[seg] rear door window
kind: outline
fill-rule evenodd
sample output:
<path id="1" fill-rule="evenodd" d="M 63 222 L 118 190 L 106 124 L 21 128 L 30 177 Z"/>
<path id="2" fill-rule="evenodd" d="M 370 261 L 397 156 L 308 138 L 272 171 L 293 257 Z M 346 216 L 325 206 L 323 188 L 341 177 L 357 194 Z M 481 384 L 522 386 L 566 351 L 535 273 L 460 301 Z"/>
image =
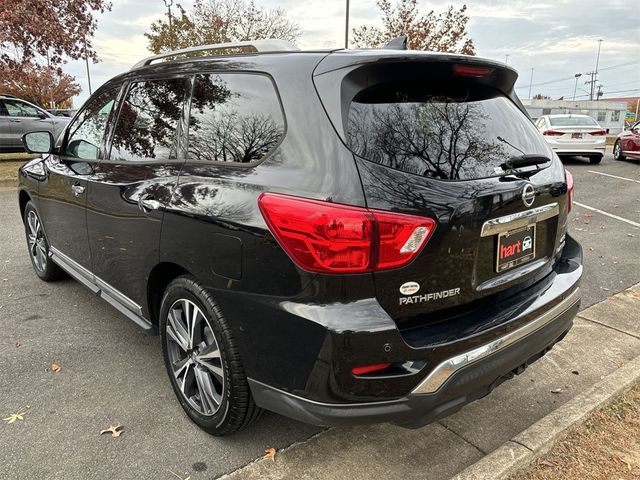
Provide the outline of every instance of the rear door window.
<path id="1" fill-rule="evenodd" d="M 121 162 L 126 161 L 164 161 L 177 158 L 178 130 L 183 111 L 188 82 L 187 78 L 174 78 L 170 79 L 151 80 L 132 83 L 126 97 L 121 106 L 114 132 L 111 149 L 110 160 Z"/>
<path id="2" fill-rule="evenodd" d="M 250 164 L 261 160 L 277 146 L 284 134 L 284 120 L 278 96 L 271 80 L 267 76 L 255 74 L 201 74 L 195 77 L 189 122 L 189 143 L 188 150 L 189 160 L 241 164 Z"/>
<path id="3" fill-rule="evenodd" d="M 551 158 L 552 153 L 535 127 L 513 102 L 491 87 L 452 79 L 446 82 L 410 81 L 388 82 L 366 89 L 355 95 L 349 106 L 346 127 L 346 140 L 349 147 L 356 155 L 401 171 L 444 180 L 464 180 L 488 177 L 500 174 L 500 166 L 509 158 L 525 154 L 539 154 Z"/>

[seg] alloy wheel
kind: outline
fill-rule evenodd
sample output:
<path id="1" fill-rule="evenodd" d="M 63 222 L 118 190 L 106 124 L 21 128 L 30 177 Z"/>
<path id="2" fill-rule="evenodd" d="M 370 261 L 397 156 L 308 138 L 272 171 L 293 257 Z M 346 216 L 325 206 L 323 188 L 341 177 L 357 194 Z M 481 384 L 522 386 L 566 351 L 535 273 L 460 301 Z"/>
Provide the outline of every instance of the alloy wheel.
<path id="1" fill-rule="evenodd" d="M 614 150 L 613 153 L 615 159 L 619 158 L 620 154 L 620 143 L 618 142 L 616 142 L 614 146 Z"/>
<path id="2" fill-rule="evenodd" d="M 45 271 L 48 254 L 48 249 L 41 223 L 37 214 L 34 210 L 29 210 L 27 217 L 27 226 L 28 230 L 27 235 L 28 247 L 35 267 L 40 273 Z"/>
<path id="3" fill-rule="evenodd" d="M 182 298 L 175 301 L 171 306 L 167 315 L 166 330 L 167 351 L 172 373 L 182 395 L 192 408 L 202 415 L 207 416 L 214 415 L 220 407 L 224 393 L 224 370 L 219 346 L 210 323 L 206 316 L 195 303 L 187 299 Z"/>

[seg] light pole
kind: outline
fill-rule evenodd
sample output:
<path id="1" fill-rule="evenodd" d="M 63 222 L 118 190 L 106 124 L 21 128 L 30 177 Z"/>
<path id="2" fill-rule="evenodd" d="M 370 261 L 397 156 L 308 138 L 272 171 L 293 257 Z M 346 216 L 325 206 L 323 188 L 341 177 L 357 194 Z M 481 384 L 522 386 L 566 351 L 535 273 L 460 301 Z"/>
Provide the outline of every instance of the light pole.
<path id="1" fill-rule="evenodd" d="M 88 83 L 89 94 L 91 97 L 92 91 L 89 64 L 87 50 L 86 37 L 84 40 L 84 50 L 86 66 Z"/>
<path id="2" fill-rule="evenodd" d="M 509 64 L 508 63 L 509 54 L 506 54 L 505 57 L 505 64 Z"/>
<path id="3" fill-rule="evenodd" d="M 173 4 L 173 0 L 163 0 L 166 7 L 167 7 L 168 11 L 169 22 L 170 44 L 170 48 L 173 49 L 175 48 L 174 42 L 174 38 L 172 26 L 172 18 L 171 7 Z"/>
<path id="4" fill-rule="evenodd" d="M 531 99 L 532 86 L 533 78 L 534 68 L 531 68 L 531 74 L 530 78 L 529 93 L 528 98 Z"/>
<path id="5" fill-rule="evenodd" d="M 346 0 L 346 4 L 345 25 L 345 49 L 348 49 L 349 38 L 349 10 L 350 6 L 349 4 L 349 0 Z"/>
<path id="6" fill-rule="evenodd" d="M 573 101 L 575 101 L 576 92 L 577 88 L 578 78 L 582 76 L 582 73 L 577 73 L 573 76 L 575 77 L 575 82 L 573 94 Z"/>

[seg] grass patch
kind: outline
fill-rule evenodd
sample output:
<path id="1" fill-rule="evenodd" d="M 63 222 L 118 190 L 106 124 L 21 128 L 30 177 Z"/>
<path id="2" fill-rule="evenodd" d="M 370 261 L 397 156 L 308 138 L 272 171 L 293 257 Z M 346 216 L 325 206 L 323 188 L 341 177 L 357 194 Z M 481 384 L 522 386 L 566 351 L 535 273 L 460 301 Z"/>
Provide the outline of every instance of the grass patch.
<path id="1" fill-rule="evenodd" d="M 636 384 L 633 388 L 612 402 L 590 415 L 583 425 L 554 446 L 550 452 L 536 460 L 527 470 L 512 477 L 512 480 L 572 480 L 576 479 L 587 480 L 640 480 L 640 384 Z"/>
<path id="2" fill-rule="evenodd" d="M 26 161 L 2 161 L 0 164 L 0 183 L 8 185 L 12 183 L 17 184 L 18 176 L 18 170 Z"/>
<path id="3" fill-rule="evenodd" d="M 36 158 L 40 155 L 23 152 L 18 152 L 16 153 L 0 153 L 0 162 L 9 161 L 19 161 L 17 160 L 25 161 L 34 158 Z"/>

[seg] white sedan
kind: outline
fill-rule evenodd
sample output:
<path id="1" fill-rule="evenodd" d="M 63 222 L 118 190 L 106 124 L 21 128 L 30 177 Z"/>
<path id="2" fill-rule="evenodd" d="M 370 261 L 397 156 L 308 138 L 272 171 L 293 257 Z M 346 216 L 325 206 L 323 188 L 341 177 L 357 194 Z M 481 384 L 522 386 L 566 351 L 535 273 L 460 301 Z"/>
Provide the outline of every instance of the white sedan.
<path id="1" fill-rule="evenodd" d="M 571 156 L 575 155 L 588 157 L 591 164 L 598 164 L 603 158 L 606 146 L 606 137 L 607 131 L 598 124 L 596 120 L 586 115 L 562 114 L 555 114 L 551 115 L 544 115 L 538 118 L 535 124 L 544 136 L 547 142 L 559 156 Z"/>

